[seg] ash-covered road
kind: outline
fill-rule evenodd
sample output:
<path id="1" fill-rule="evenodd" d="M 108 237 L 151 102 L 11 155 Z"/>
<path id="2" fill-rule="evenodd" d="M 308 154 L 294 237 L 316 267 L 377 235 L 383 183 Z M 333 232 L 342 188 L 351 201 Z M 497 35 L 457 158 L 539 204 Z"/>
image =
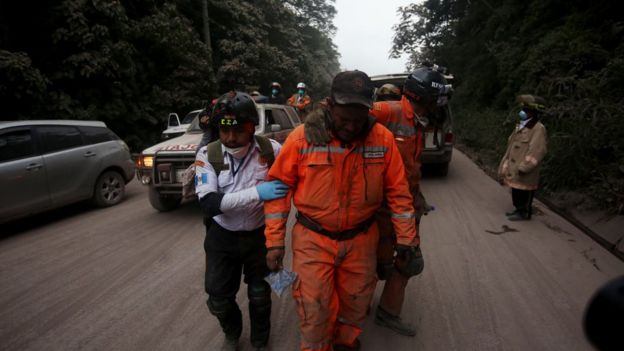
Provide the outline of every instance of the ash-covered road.
<path id="1" fill-rule="evenodd" d="M 135 181 L 127 187 L 128 197 L 120 206 L 98 210 L 79 205 L 0 227 L 0 350 L 218 350 L 223 340 L 217 321 L 207 311 L 203 286 L 204 257 L 203 246 L 204 231 L 198 207 L 191 203 L 173 212 L 159 214 L 147 203 L 147 190 Z M 624 272 L 624 264 L 568 223 L 538 203 L 539 211 L 530 222 L 509 222 L 504 215 L 511 202 L 509 194 L 456 150 L 448 178 L 425 177 L 423 188 L 429 202 L 437 209 L 424 219 L 421 226 L 422 246 L 426 265 L 424 273 L 410 281 L 403 317 L 419 326 L 415 338 L 402 337 L 375 326 L 372 315 L 367 320 L 362 337 L 363 350 L 592 350 L 582 331 L 582 318 L 586 302 L 601 285 Z M 290 293 L 280 298 L 273 295 L 271 350 L 296 350 L 298 346 L 298 323 Z M 241 343 L 241 350 L 251 350 L 246 328 Z M 239 303 L 246 308 L 246 289 L 241 289 Z M 380 291 L 379 287 L 373 303 L 374 309 Z"/>

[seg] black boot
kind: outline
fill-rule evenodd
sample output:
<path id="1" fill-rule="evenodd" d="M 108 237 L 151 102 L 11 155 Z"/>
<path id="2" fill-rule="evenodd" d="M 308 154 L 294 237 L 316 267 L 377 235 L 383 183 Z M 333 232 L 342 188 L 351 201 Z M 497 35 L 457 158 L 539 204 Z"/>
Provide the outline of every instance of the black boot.
<path id="1" fill-rule="evenodd" d="M 248 284 L 249 309 L 250 319 L 250 337 L 252 346 L 257 350 L 265 349 L 270 335 L 270 319 L 272 302 L 271 304 L 271 288 L 265 281 L 261 281 Z"/>
<path id="2" fill-rule="evenodd" d="M 228 343 L 229 344 L 237 345 L 242 332 L 242 314 L 235 300 L 235 297 L 229 298 L 215 297 L 211 295 L 207 302 L 210 312 L 218 319 L 222 329 L 225 334 L 226 340 L 224 344 L 224 349 Z M 236 347 L 232 350 L 236 350 Z"/>
<path id="3" fill-rule="evenodd" d="M 515 214 L 511 216 L 508 217 L 508 220 L 513 221 L 522 221 L 529 220 L 530 218 L 527 212 L 520 212 L 520 211 Z"/>
<path id="4" fill-rule="evenodd" d="M 509 217 L 510 216 L 516 215 L 519 211 L 520 210 L 516 208 L 513 210 L 505 213 L 505 215 Z"/>
<path id="5" fill-rule="evenodd" d="M 342 344 L 334 344 L 333 347 L 333 351 L 359 351 L 361 346 L 359 339 L 357 339 L 356 338 L 355 343 L 353 346 L 349 346 Z"/>
<path id="6" fill-rule="evenodd" d="M 382 307 L 378 306 L 375 317 L 375 324 L 386 327 L 394 331 L 399 334 L 412 337 L 416 335 L 416 331 L 414 326 L 410 324 L 403 321 L 399 316 L 395 316 L 386 311 Z"/>
<path id="7" fill-rule="evenodd" d="M 221 351 L 237 351 L 238 349 L 238 338 L 234 339 L 230 339 L 226 336 L 225 340 L 221 348 Z"/>

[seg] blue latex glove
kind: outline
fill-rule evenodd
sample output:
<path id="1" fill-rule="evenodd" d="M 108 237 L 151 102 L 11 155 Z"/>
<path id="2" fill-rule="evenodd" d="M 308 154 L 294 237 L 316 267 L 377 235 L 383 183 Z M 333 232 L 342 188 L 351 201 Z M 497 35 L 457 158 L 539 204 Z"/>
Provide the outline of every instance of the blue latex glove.
<path id="1" fill-rule="evenodd" d="M 278 180 L 270 181 L 256 186 L 256 189 L 259 195 L 260 200 L 263 201 L 276 199 L 284 197 L 287 193 L 289 189 L 287 185 Z"/>

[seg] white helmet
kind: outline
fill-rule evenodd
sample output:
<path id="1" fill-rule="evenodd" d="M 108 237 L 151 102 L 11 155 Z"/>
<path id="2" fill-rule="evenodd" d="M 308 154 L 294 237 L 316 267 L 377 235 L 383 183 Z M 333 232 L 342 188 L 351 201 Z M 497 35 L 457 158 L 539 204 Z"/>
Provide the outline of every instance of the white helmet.
<path id="1" fill-rule="evenodd" d="M 306 85 L 302 82 L 301 82 L 297 84 L 297 89 L 306 89 Z"/>

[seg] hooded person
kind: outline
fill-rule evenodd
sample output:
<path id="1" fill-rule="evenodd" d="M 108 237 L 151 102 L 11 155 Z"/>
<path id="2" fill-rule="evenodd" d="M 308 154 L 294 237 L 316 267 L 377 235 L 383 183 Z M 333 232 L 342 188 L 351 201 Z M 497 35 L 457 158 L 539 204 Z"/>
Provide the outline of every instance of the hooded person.
<path id="1" fill-rule="evenodd" d="M 532 203 L 535 192 L 538 188 L 541 165 L 547 151 L 547 130 L 539 120 L 545 110 L 545 100 L 541 97 L 533 95 L 519 95 L 516 99 L 520 108 L 518 115 L 519 120 L 514 130 L 509 137 L 506 151 L 501 160 L 498 171 L 500 183 L 511 187 L 514 210 L 506 213 L 510 221 L 530 220 L 532 215 Z"/>

